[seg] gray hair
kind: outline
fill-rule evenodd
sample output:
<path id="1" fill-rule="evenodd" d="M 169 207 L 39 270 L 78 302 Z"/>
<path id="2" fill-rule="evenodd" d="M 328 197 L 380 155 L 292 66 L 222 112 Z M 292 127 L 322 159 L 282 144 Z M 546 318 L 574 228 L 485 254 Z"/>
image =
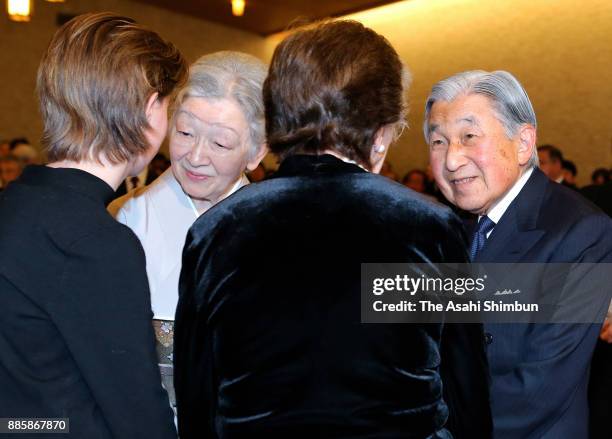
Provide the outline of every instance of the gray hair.
<path id="1" fill-rule="evenodd" d="M 526 91 L 513 75 L 505 71 L 488 72 L 480 70 L 475 70 L 456 74 L 437 83 L 433 87 L 427 99 L 425 109 L 424 134 L 428 144 L 430 139 L 429 126 L 428 122 L 431 108 L 436 101 L 440 100 L 450 102 L 460 95 L 479 94 L 485 96 L 491 100 L 497 117 L 504 127 L 508 139 L 514 138 L 522 124 L 529 124 L 537 128 L 536 116 Z M 535 145 L 527 167 L 537 167 L 539 162 Z"/>
<path id="2" fill-rule="evenodd" d="M 267 73 L 267 66 L 256 57 L 244 53 L 232 51 L 220 51 L 200 57 L 189 69 L 189 78 L 186 84 L 178 93 L 175 106 L 175 110 L 189 97 L 216 99 L 228 98 L 234 100 L 242 111 L 249 126 L 250 147 L 249 156 L 254 157 L 265 142 L 265 120 L 262 89 Z"/>

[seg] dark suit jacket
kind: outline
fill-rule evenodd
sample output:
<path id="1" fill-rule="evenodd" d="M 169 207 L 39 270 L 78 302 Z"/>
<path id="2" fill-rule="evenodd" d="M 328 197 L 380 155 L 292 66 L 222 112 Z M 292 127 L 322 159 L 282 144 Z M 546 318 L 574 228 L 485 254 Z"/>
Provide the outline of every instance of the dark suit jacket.
<path id="1" fill-rule="evenodd" d="M 154 439 L 176 438 L 176 434 L 166 393 L 162 389 L 155 353 L 152 317 L 143 250 L 133 232 L 113 219 L 104 207 L 114 192 L 105 182 L 86 172 L 74 169 L 59 169 L 37 166 L 29 168 L 0 195 L 0 418 L 13 417 L 69 418 L 70 438 L 81 439 Z"/>
<path id="2" fill-rule="evenodd" d="M 175 383 L 178 407 L 179 433 L 182 439 L 201 438 L 417 438 L 450 437 L 444 427 L 447 415 L 439 372 L 441 324 L 361 324 L 360 319 L 360 270 L 362 262 L 466 261 L 464 242 L 458 219 L 445 207 L 434 205 L 401 185 L 330 156 L 297 156 L 286 158 L 274 179 L 246 186 L 202 215 L 190 230 L 185 247 L 175 328 Z M 482 330 L 464 334 L 458 330 L 452 334 L 455 343 L 449 348 L 458 362 L 446 365 L 458 374 L 465 369 L 473 371 L 453 393 L 454 401 L 470 401 L 457 428 L 470 424 L 466 437 L 487 437 L 490 426 Z M 480 436 L 469 435 L 471 431 L 485 432 Z"/>
<path id="3" fill-rule="evenodd" d="M 612 344 L 599 339 L 592 361 L 589 388 L 590 430 L 590 439 L 608 439 L 610 435 L 610 415 L 612 411 Z M 581 189 L 580 193 L 604 211 L 608 216 L 612 217 L 612 181 L 601 185 L 590 185 Z"/>
<path id="4" fill-rule="evenodd" d="M 562 439 L 588 438 L 588 423 L 587 386 L 590 359 L 598 336 L 599 325 L 579 324 L 493 324 L 484 326 L 491 344 L 487 348 L 492 377 L 491 395 L 494 424 L 495 439 L 539 438 Z M 475 262 L 535 262 L 544 263 L 567 262 L 612 262 L 612 223 L 608 217 L 576 192 L 549 180 L 539 169 L 534 169 L 533 174 L 499 221 Z M 610 291 L 602 291 L 602 295 L 609 296 Z"/>

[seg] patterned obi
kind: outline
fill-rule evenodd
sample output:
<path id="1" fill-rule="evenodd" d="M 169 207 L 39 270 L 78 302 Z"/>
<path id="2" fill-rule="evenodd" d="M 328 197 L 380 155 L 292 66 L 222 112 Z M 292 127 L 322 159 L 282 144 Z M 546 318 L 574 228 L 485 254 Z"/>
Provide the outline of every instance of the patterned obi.
<path id="1" fill-rule="evenodd" d="M 166 390 L 168 394 L 171 405 L 176 414 L 176 400 L 173 381 L 173 349 L 174 321 L 168 320 L 158 320 L 154 319 L 153 324 L 156 340 L 156 350 L 163 386 Z"/>

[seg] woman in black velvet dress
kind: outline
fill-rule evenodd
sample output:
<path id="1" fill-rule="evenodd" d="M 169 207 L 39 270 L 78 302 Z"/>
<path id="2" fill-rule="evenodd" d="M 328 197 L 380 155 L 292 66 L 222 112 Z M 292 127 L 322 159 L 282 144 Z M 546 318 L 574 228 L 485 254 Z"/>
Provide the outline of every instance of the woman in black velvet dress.
<path id="1" fill-rule="evenodd" d="M 442 324 L 362 324 L 360 320 L 360 264 L 364 262 L 465 262 L 467 258 L 459 220 L 445 207 L 435 205 L 402 186 L 377 175 L 390 145 L 404 125 L 407 75 L 395 51 L 384 38 L 354 21 L 340 21 L 321 24 L 292 34 L 276 48 L 264 88 L 268 145 L 282 162 L 275 178 L 243 188 L 202 215 L 190 230 L 185 247 L 175 330 L 175 378 L 180 438 L 451 438 L 446 428 L 449 409 L 444 399 L 440 369 Z M 466 376 L 464 384 L 444 383 L 454 399 L 466 403 L 463 416 L 451 409 L 452 430 L 460 437 L 487 438 L 490 429 L 482 332 L 448 335 L 457 341 L 448 350 L 462 349 L 463 364 L 450 364 Z"/>
<path id="2" fill-rule="evenodd" d="M 51 162 L 46 166 L 30 166 L 0 195 L 0 418 L 68 418 L 70 438 L 176 439 L 172 415 L 156 362 L 152 317 L 143 250 L 135 234 L 115 221 L 105 209 L 118 186 L 129 175 L 137 175 L 157 152 L 166 133 L 168 97 L 187 74 L 186 62 L 175 47 L 131 19 L 107 13 L 79 15 L 57 31 L 44 55 L 38 71 L 37 88 L 44 125 L 43 142 Z"/>

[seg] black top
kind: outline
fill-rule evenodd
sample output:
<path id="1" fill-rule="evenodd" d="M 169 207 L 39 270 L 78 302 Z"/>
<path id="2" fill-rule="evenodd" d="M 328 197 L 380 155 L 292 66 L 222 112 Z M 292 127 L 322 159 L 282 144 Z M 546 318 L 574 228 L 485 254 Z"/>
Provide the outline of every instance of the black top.
<path id="1" fill-rule="evenodd" d="M 163 390 L 156 362 L 149 292 L 145 270 L 144 253 L 136 237 L 130 229 L 118 223 L 107 213 L 105 206 L 113 197 L 113 189 L 98 178 L 84 171 L 34 166 L 26 168 L 23 174 L 0 195 L 0 392 L 0 417 L 21 417 L 70 418 L 70 438 L 172 438 L 176 436 L 166 394 Z"/>
<path id="2" fill-rule="evenodd" d="M 361 324 L 360 319 L 360 271 L 362 262 L 466 262 L 467 256 L 459 219 L 447 208 L 434 204 L 401 185 L 330 156 L 295 156 L 285 159 L 274 179 L 246 186 L 202 215 L 189 231 L 184 252 L 175 329 L 175 381 L 181 439 L 204 438 L 446 438 L 447 405 L 442 397 L 441 360 L 441 324 Z M 471 425 L 471 435 L 459 421 L 453 423 L 460 437 L 486 439 L 490 431 L 486 366 L 481 326 L 475 326 L 473 332 L 454 335 L 449 364 L 442 353 L 442 365 L 457 371 L 448 378 L 464 377 L 461 387 L 445 381 L 444 388 L 453 388 L 452 401 L 464 404 L 456 418 Z"/>

